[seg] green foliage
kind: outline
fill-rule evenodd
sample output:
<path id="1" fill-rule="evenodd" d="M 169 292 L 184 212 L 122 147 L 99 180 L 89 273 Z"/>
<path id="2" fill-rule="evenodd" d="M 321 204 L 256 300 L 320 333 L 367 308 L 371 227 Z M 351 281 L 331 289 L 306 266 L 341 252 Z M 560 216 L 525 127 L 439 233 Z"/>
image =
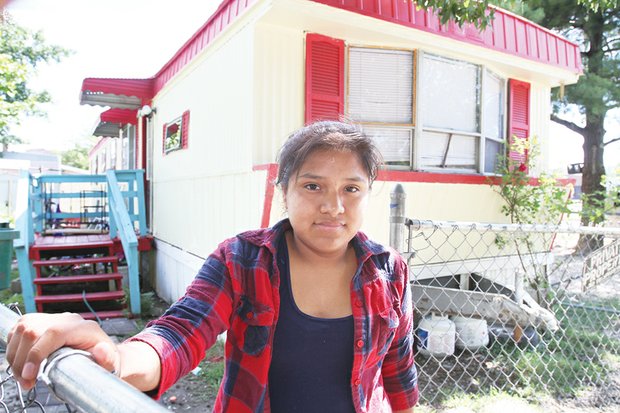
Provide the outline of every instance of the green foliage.
<path id="1" fill-rule="evenodd" d="M 620 45 L 618 41 L 620 17 L 620 9 L 617 0 L 530 0 L 526 1 L 506 0 L 498 0 L 497 4 L 510 9 L 546 27 L 557 30 L 563 35 L 581 45 L 584 73 L 576 84 L 567 86 L 563 97 L 558 87 L 554 91 L 554 109 L 560 113 L 566 110 L 572 105 L 577 105 L 582 114 L 590 113 L 603 118 L 608 110 L 620 105 L 620 57 L 618 51 Z"/>
<path id="2" fill-rule="evenodd" d="M 524 224 L 541 223 L 557 223 L 562 214 L 570 212 L 567 206 L 567 198 L 568 188 L 560 184 L 556 177 L 541 173 L 536 184 L 531 184 L 531 179 L 527 172 L 532 170 L 539 155 L 536 138 L 524 139 L 514 136 L 510 145 L 510 152 L 518 154 L 522 161 L 505 155 L 499 156 L 497 173 L 501 176 L 498 184 L 493 186 L 504 201 L 502 212 L 514 223 Z"/>
<path id="3" fill-rule="evenodd" d="M 73 148 L 68 150 L 61 153 L 61 161 L 63 165 L 73 166 L 74 167 L 83 169 L 88 171 L 89 165 L 88 155 L 89 151 L 89 147 L 80 145 L 77 145 Z"/>
<path id="4" fill-rule="evenodd" d="M 10 127 L 19 124 L 21 115 L 43 115 L 38 105 L 51 101 L 48 93 L 44 91 L 35 91 L 28 87 L 28 83 L 36 72 L 40 64 L 59 60 L 68 55 L 68 51 L 57 46 L 47 45 L 41 32 L 34 33 L 13 23 L 10 18 L 6 17 L 0 21 L 0 143 L 5 147 L 12 143 L 18 143 L 22 140 L 10 133 Z"/>
<path id="5" fill-rule="evenodd" d="M 580 212 L 581 216 L 585 218 L 591 224 L 602 224 L 605 220 L 606 215 L 620 208 L 620 185 L 608 185 L 605 175 L 603 177 L 602 187 L 610 189 L 596 191 L 591 194 L 582 194 L 581 197 L 582 204 Z"/>
<path id="6" fill-rule="evenodd" d="M 207 351 L 205 357 L 200 365 L 201 368 L 200 375 L 205 378 L 208 386 L 215 391 L 219 388 L 224 372 L 225 365 L 224 360 L 224 343 L 218 339 L 215 344 Z"/>
<path id="7" fill-rule="evenodd" d="M 23 295 L 20 293 L 14 293 L 10 288 L 0 290 L 0 303 L 8 307 L 11 304 L 17 304 L 21 312 L 25 314 L 25 308 L 23 299 Z M 11 280 L 15 280 L 15 279 L 19 278 L 19 274 L 17 270 L 11 270 L 11 277 L 10 275 Z"/>
<path id="8" fill-rule="evenodd" d="M 416 2 L 417 7 L 425 10 L 429 8 L 433 8 L 437 10 L 441 23 L 445 25 L 448 21 L 453 20 L 461 26 L 467 22 L 471 22 L 481 29 L 486 28 L 490 23 L 494 15 L 494 10 L 488 8 L 489 0 L 483 0 L 478 1 L 474 0 L 421 0 Z"/>

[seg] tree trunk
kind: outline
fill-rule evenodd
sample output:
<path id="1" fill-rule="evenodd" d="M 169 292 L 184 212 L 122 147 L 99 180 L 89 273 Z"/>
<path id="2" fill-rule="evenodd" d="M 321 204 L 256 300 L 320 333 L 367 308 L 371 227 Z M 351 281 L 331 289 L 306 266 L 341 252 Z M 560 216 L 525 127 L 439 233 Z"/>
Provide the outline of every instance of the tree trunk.
<path id="1" fill-rule="evenodd" d="M 596 108 L 586 105 L 585 107 L 586 125 L 583 132 L 584 142 L 583 146 L 584 156 L 584 164 L 582 176 L 582 193 L 586 196 L 582 198 L 582 211 L 600 210 L 606 197 L 606 189 L 602 183 L 602 179 L 605 174 L 604 159 L 604 137 L 605 133 L 604 122 L 607 110 L 603 105 Z M 599 75 L 603 70 L 604 50 L 604 19 L 601 14 L 589 12 L 587 23 L 583 29 L 589 44 L 589 49 L 586 54 L 589 74 Z M 603 238 L 598 236 L 581 236 L 579 242 L 579 249 L 591 251 L 602 246 Z M 596 215 L 582 212 L 581 222 L 583 226 L 601 224 L 605 219 L 604 214 Z M 600 96 L 600 102 L 604 102 L 604 96 Z"/>
<path id="2" fill-rule="evenodd" d="M 582 176 L 582 193 L 587 195 L 585 209 L 588 209 L 603 201 L 605 197 L 605 188 L 602 183 L 602 178 L 605 174 L 604 159 L 604 149 L 603 140 L 604 134 L 603 121 L 600 117 L 596 117 L 597 119 L 591 119 L 585 129 L 583 149 L 584 151 L 584 164 Z M 591 218 L 588 214 L 584 214 L 581 219 L 582 225 L 597 224 L 603 221 L 604 217 Z"/>

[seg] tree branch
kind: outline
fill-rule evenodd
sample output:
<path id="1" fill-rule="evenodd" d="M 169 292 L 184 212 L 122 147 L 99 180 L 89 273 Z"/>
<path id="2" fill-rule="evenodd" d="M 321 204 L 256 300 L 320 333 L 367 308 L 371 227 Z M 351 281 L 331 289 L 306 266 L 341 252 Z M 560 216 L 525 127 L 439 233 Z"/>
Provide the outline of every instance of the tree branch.
<path id="1" fill-rule="evenodd" d="M 603 146 L 606 146 L 614 142 L 620 141 L 620 137 L 616 138 L 615 138 L 609 141 L 603 143 Z"/>
<path id="2" fill-rule="evenodd" d="M 553 114 L 550 117 L 551 120 L 562 125 L 575 132 L 581 135 L 585 134 L 585 128 L 580 127 L 572 122 L 562 119 Z"/>

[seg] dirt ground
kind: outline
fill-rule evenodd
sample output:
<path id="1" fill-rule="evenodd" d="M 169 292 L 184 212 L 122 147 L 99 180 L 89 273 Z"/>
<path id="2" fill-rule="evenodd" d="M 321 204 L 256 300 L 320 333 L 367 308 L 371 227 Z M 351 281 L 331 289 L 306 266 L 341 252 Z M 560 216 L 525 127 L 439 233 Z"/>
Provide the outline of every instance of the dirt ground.
<path id="1" fill-rule="evenodd" d="M 185 412 L 191 413 L 208 412 L 212 411 L 213 406 L 217 390 L 213 386 L 209 386 L 204 378 L 191 373 L 179 381 L 162 396 L 160 403 L 172 411 Z"/>

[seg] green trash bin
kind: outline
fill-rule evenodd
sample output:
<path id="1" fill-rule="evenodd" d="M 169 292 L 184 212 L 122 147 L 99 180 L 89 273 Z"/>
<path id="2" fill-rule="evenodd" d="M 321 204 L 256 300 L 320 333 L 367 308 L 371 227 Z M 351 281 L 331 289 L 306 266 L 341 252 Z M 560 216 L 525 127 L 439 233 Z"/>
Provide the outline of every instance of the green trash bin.
<path id="1" fill-rule="evenodd" d="M 19 231 L 9 228 L 8 223 L 0 223 L 0 289 L 5 289 L 9 288 L 11 280 L 11 265 L 13 249 L 13 240 L 19 237 Z"/>

